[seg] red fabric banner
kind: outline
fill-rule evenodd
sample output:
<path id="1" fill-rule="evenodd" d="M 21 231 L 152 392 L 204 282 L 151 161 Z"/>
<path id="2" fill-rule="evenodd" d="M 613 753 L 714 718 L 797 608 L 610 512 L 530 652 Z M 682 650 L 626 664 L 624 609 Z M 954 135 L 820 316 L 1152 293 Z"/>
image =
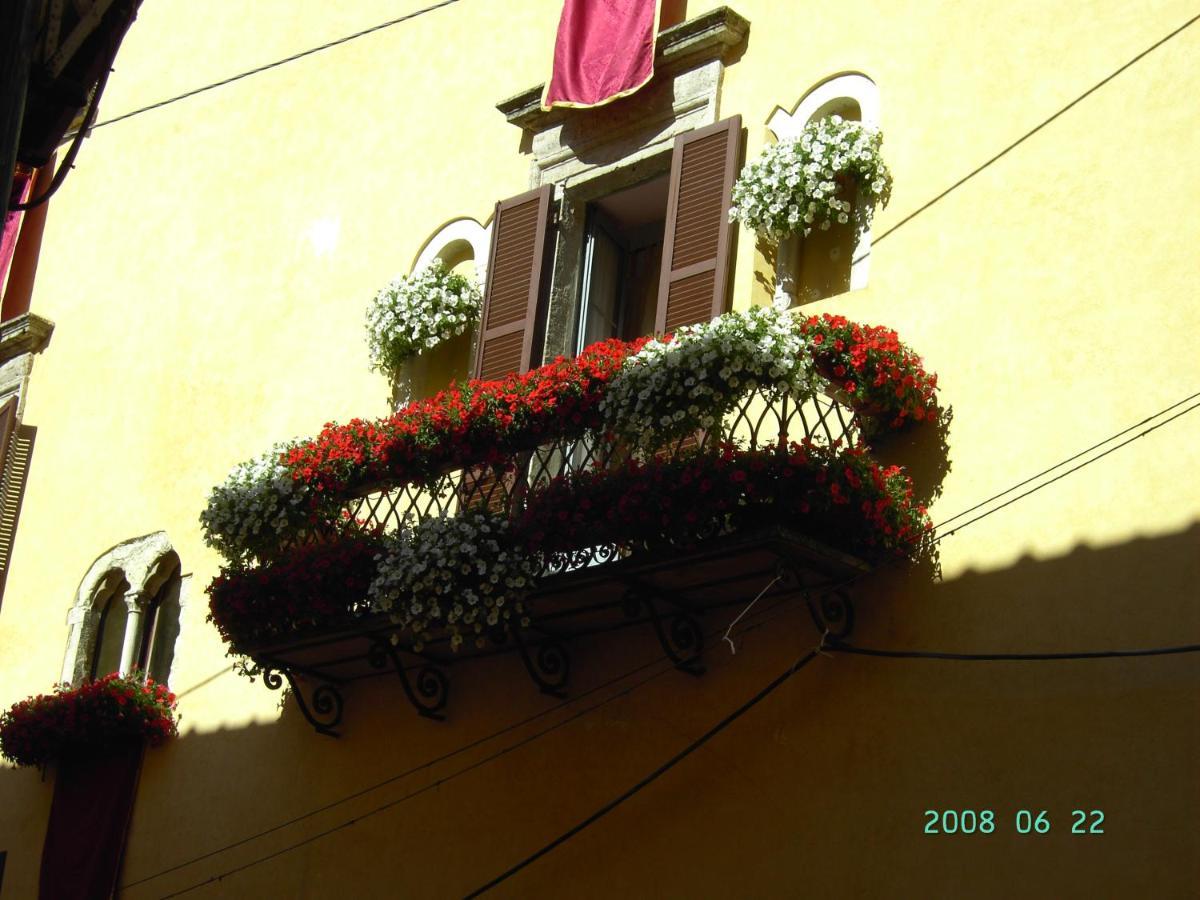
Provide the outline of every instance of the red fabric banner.
<path id="1" fill-rule="evenodd" d="M 9 211 L 6 204 L 2 232 L 0 232 L 0 291 L 2 291 L 13 256 L 23 217 L 23 213 L 19 211 Z M 14 174 L 9 205 L 24 203 L 29 199 L 32 182 L 32 174 L 28 171 L 18 170 Z"/>
<path id="2" fill-rule="evenodd" d="M 558 28 L 552 73 L 542 100 L 543 110 L 554 106 L 589 107 L 601 105 L 632 93 L 647 83 L 652 78 L 658 22 L 658 0 L 565 0 Z"/>

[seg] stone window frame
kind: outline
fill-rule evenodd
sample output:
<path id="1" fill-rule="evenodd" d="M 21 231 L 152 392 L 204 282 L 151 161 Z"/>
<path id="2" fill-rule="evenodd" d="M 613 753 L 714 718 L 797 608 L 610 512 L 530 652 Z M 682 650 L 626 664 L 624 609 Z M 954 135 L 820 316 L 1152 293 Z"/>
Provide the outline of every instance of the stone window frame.
<path id="1" fill-rule="evenodd" d="M 669 172 L 675 137 L 719 122 L 720 89 L 725 67 L 744 51 L 751 23 L 732 9 L 721 6 L 660 32 L 656 44 L 655 75 L 651 82 L 632 96 L 593 110 L 541 109 L 542 85 L 535 86 L 496 105 L 509 122 L 525 130 L 525 146 L 532 155 L 529 188 L 554 185 L 557 211 L 553 267 L 544 317 L 543 361 L 559 354 L 573 358 L 579 311 L 587 203 Z"/>
<path id="2" fill-rule="evenodd" d="M 875 82 L 862 72 L 847 72 L 826 78 L 809 89 L 789 113 L 778 105 L 767 120 L 767 127 L 778 142 L 797 136 L 810 121 L 826 114 L 848 100 L 858 104 L 861 122 L 876 128 L 881 127 L 881 109 L 879 89 Z M 780 242 L 776 268 L 775 305 L 785 308 L 796 303 L 796 267 L 799 261 L 798 239 L 794 237 Z M 868 287 L 871 253 L 871 231 L 868 227 L 859 237 L 852 254 L 849 291 L 855 291 Z"/>
<path id="3" fill-rule="evenodd" d="M 128 609 L 119 668 L 121 675 L 131 673 L 143 639 L 144 615 L 153 599 L 175 573 L 180 572 L 179 620 L 181 626 L 187 604 L 187 587 L 191 577 L 182 575 L 179 557 L 163 530 L 123 542 L 108 550 L 93 562 L 81 582 L 67 617 L 68 637 L 61 681 L 76 685 L 87 679 L 90 673 L 103 611 L 116 592 L 126 585 L 122 598 Z"/>

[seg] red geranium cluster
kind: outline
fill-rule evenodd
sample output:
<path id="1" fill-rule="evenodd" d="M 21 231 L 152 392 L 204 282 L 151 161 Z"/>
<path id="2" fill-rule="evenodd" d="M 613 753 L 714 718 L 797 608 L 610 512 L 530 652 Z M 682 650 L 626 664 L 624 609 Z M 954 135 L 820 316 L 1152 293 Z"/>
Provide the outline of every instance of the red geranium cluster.
<path id="1" fill-rule="evenodd" d="M 598 425 L 597 409 L 607 383 L 618 372 L 624 359 L 641 348 L 648 338 L 628 342 L 613 339 L 590 345 L 575 359 L 560 358 L 522 375 L 512 374 L 497 380 L 473 380 L 457 384 L 431 398 L 411 403 L 385 419 L 370 421 L 356 419 L 344 425 L 329 423 L 317 437 L 293 448 L 283 459 L 295 479 L 323 492 L 347 492 L 376 482 L 423 483 L 449 468 L 502 461 L 514 452 L 534 446 L 549 437 L 577 435 Z"/>
<path id="2" fill-rule="evenodd" d="M 843 317 L 825 314 L 804 319 L 800 326 L 814 348 L 813 357 L 817 370 L 848 395 L 857 409 L 866 414 L 884 417 L 889 427 L 899 428 L 908 420 L 920 421 L 937 415 L 937 376 L 925 371 L 920 357 L 900 342 L 896 331 L 879 326 L 867 326 L 849 321 Z"/>
<path id="3" fill-rule="evenodd" d="M 618 469 L 592 470 L 573 477 L 560 478 L 530 496 L 516 529 L 533 549 L 553 553 L 612 543 L 631 549 L 667 544 L 678 546 L 694 543 L 696 537 L 772 525 L 790 526 L 839 547 L 873 556 L 914 557 L 931 524 L 924 508 L 913 501 L 911 480 L 897 467 L 881 468 L 860 449 L 793 444 L 786 449 L 744 450 L 731 446 L 675 460 L 628 461 Z"/>
<path id="4" fill-rule="evenodd" d="M 113 673 L 75 688 L 60 686 L 53 694 L 41 695 L 18 702 L 0 717 L 0 754 L 17 765 L 42 765 L 67 753 L 84 751 L 125 739 L 144 739 L 154 745 L 178 734 L 175 716 L 176 697 L 166 686 L 147 679 Z"/>
<path id="5" fill-rule="evenodd" d="M 351 533 L 326 542 L 300 544 L 273 562 L 255 568 L 233 567 L 223 569 L 206 589 L 210 599 L 209 621 L 215 624 L 224 640 L 236 649 L 294 631 L 330 626 L 367 610 L 367 590 L 376 573 L 375 556 L 382 551 L 380 540 L 370 535 Z"/>

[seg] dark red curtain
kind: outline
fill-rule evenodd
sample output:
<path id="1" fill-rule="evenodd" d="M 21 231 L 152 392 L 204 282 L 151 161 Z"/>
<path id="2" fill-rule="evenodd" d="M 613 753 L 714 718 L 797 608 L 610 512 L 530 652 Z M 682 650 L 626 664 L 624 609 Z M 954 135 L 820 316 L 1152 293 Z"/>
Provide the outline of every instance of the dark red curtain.
<path id="1" fill-rule="evenodd" d="M 65 757 L 57 763 L 53 799 L 41 863 L 39 900 L 100 900 L 111 897 L 114 890 L 127 834 L 143 755 L 143 743 L 138 741 L 124 743 L 92 752 Z"/>

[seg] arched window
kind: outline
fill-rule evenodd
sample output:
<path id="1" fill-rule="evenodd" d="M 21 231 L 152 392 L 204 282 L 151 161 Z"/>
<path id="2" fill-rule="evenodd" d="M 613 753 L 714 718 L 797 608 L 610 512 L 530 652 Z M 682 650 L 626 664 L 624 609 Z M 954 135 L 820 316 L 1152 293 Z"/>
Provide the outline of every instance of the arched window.
<path id="1" fill-rule="evenodd" d="M 68 619 L 69 637 L 61 680 L 74 683 L 116 672 L 127 674 L 137 671 L 165 683 L 169 678 L 180 621 L 183 586 L 179 559 L 162 531 L 115 546 L 95 561 L 81 583 Z"/>
<path id="2" fill-rule="evenodd" d="M 449 383 L 469 376 L 476 332 L 469 331 L 411 359 L 396 386 L 394 399 L 398 404 L 431 395 L 446 387 Z M 418 255 L 411 271 L 417 271 L 439 259 L 448 269 L 468 277 L 482 287 L 485 281 L 491 226 L 485 227 L 473 219 L 459 218 L 447 223 L 431 236 Z"/>
<path id="3" fill-rule="evenodd" d="M 870 228 L 858 234 L 851 223 L 824 231 L 815 230 L 803 239 L 793 237 L 782 242 L 778 248 L 775 302 L 781 306 L 807 302 L 866 287 L 869 273 L 871 239 Z M 833 77 L 812 88 L 789 114 L 778 107 L 768 121 L 768 127 L 778 140 L 786 140 L 799 135 L 808 123 L 835 115 L 879 128 L 879 95 L 877 86 L 863 74 L 851 73 Z"/>

